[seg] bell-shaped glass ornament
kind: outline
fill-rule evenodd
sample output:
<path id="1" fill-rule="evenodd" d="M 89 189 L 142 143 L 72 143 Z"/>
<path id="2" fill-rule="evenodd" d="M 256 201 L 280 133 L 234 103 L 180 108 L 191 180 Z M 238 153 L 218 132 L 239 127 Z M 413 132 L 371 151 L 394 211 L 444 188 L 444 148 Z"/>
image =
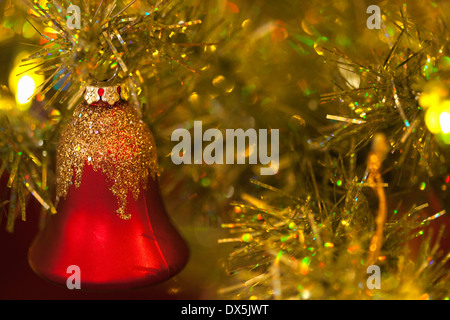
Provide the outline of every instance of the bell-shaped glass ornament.
<path id="1" fill-rule="evenodd" d="M 125 100 L 127 94 L 125 86 L 88 87 L 85 92 L 86 101 L 77 106 L 72 120 L 61 135 L 57 152 L 57 213 L 50 216 L 30 247 L 28 257 L 30 266 L 38 275 L 55 283 L 65 285 L 71 274 L 69 266 L 79 267 L 81 288 L 95 290 L 122 289 L 142 287 L 166 280 L 180 271 L 187 263 L 189 252 L 187 245 L 171 222 L 164 207 L 157 181 L 157 159 L 154 140 L 148 128 L 132 105 Z"/>

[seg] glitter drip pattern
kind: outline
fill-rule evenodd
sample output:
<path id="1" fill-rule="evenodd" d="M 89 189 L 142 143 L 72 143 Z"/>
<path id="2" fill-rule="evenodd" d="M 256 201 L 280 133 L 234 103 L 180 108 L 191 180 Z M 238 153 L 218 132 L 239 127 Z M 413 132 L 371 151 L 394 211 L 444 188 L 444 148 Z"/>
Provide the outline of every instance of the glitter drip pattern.
<path id="1" fill-rule="evenodd" d="M 137 199 L 141 190 L 145 190 L 149 174 L 156 180 L 158 166 L 154 140 L 152 135 L 145 123 L 141 120 L 133 107 L 126 101 L 120 100 L 112 106 L 102 101 L 91 104 L 84 102 L 77 106 L 71 122 L 62 134 L 59 143 L 57 157 L 57 193 L 58 199 L 66 197 L 71 185 L 79 187 L 82 182 L 83 169 L 85 165 L 91 165 L 95 171 L 101 170 L 112 185 L 110 190 L 118 198 L 118 207 L 117 214 L 124 219 L 130 219 L 131 215 L 126 212 L 127 197 L 129 192 Z"/>

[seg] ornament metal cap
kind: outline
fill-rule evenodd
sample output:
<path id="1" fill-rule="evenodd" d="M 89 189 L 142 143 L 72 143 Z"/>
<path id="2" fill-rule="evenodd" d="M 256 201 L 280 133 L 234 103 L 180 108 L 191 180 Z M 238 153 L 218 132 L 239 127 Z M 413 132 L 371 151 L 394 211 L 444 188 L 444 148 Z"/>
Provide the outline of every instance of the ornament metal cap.
<path id="1" fill-rule="evenodd" d="M 84 92 L 84 98 L 89 105 L 102 101 L 108 103 L 109 105 L 113 105 L 120 100 L 124 100 L 127 101 L 129 97 L 129 87 L 123 82 L 125 81 L 118 76 L 118 69 L 116 69 L 111 77 L 107 79 L 99 80 L 96 74 L 90 73 L 88 78 L 87 85 Z"/>
<path id="2" fill-rule="evenodd" d="M 118 85 L 108 86 L 99 86 L 97 85 L 87 86 L 84 93 L 84 98 L 88 104 L 91 104 L 102 101 L 108 103 L 109 105 L 113 105 L 120 100 L 128 100 L 129 96 L 129 91 L 127 86 L 123 84 Z"/>

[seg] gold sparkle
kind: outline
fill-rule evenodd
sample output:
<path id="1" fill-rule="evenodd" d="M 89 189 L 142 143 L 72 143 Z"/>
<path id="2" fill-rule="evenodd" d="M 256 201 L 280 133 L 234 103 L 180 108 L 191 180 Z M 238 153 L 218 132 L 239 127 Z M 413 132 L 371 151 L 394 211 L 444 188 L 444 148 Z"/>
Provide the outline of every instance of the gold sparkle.
<path id="1" fill-rule="evenodd" d="M 73 183 L 77 188 L 81 185 L 83 169 L 87 161 L 93 168 L 95 172 L 99 170 L 105 175 L 108 182 L 112 184 L 110 190 L 117 197 L 118 207 L 117 214 L 124 219 L 130 219 L 131 215 L 126 212 L 127 196 L 130 191 L 136 201 L 141 190 L 145 190 L 149 173 L 155 180 L 158 168 L 156 150 L 153 137 L 146 124 L 142 121 L 134 108 L 125 101 L 121 100 L 112 106 L 102 102 L 90 105 L 86 101 L 76 107 L 71 123 L 64 130 L 59 141 L 57 155 L 57 193 L 58 199 L 65 198 L 69 192 L 69 188 Z"/>

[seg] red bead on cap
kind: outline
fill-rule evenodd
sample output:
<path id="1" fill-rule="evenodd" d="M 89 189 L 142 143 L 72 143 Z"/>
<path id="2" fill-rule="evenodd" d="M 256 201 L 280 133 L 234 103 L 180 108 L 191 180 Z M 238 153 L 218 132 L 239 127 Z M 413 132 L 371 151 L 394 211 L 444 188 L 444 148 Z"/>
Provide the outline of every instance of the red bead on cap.
<path id="1" fill-rule="evenodd" d="M 84 95 L 85 100 L 90 104 L 101 101 L 107 102 L 110 105 L 115 105 L 113 104 L 122 99 L 123 100 L 128 100 L 129 94 L 127 87 L 118 86 L 117 84 L 113 86 L 106 86 L 102 87 L 94 86 L 87 86 Z"/>

